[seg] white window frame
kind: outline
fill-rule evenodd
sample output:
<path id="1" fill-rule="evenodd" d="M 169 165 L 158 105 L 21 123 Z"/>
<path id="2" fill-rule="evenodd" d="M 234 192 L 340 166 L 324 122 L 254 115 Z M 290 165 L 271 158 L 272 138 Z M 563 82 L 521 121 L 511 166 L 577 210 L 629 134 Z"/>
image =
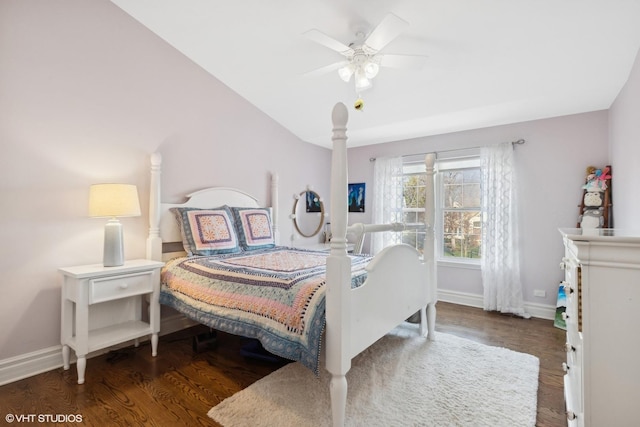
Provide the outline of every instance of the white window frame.
<path id="1" fill-rule="evenodd" d="M 409 175 L 409 173 L 405 173 L 406 169 L 414 165 L 420 165 L 422 173 L 425 173 L 426 167 L 423 156 L 420 157 L 412 156 L 403 158 L 403 187 L 404 185 L 404 176 Z M 416 246 L 419 240 L 418 237 L 421 237 L 421 241 L 424 241 L 425 232 L 424 228 L 419 230 L 412 230 L 402 231 L 403 235 L 406 234 L 416 234 Z M 405 213 L 412 212 L 422 213 L 425 214 L 425 207 L 423 206 L 420 208 L 402 208 L 402 213 L 403 219 Z M 411 175 L 415 174 L 419 174 L 421 172 L 412 172 Z M 417 224 L 415 223 L 407 223 L 410 224 Z"/>
<path id="2" fill-rule="evenodd" d="M 444 192 L 443 171 L 455 169 L 476 168 L 480 168 L 480 161 L 479 150 L 467 150 L 463 153 L 450 152 L 452 154 L 444 153 L 439 153 L 436 162 L 436 187 L 435 191 L 436 207 L 436 224 L 438 224 L 435 233 L 438 244 L 436 259 L 439 265 L 447 265 L 477 269 L 480 269 L 481 258 L 468 258 L 444 256 L 444 211 L 447 210 L 444 206 Z"/>

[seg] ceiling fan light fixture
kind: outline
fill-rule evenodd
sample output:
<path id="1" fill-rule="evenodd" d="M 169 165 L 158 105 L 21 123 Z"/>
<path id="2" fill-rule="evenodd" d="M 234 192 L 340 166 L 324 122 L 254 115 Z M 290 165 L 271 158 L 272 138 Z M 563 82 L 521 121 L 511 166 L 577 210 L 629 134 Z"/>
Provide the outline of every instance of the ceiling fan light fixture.
<path id="1" fill-rule="evenodd" d="M 350 64 L 349 65 L 342 67 L 338 69 L 338 73 L 341 79 L 346 82 L 350 82 L 349 81 L 354 72 L 353 66 L 354 65 Z"/>
<path id="2" fill-rule="evenodd" d="M 381 50 L 397 37 L 409 24 L 401 18 L 392 13 L 387 13 L 379 24 L 365 36 L 365 31 L 357 31 L 356 40 L 347 45 L 315 29 L 307 31 L 305 34 L 312 40 L 342 55 L 347 59 L 315 70 L 323 73 L 337 70 L 340 77 L 344 82 L 349 82 L 354 75 L 355 87 L 357 93 L 372 87 L 372 81 L 378 74 L 380 67 L 406 68 L 415 68 L 423 62 L 424 56 L 416 55 L 391 54 L 381 53 Z"/>
<path id="3" fill-rule="evenodd" d="M 368 61 L 364 66 L 364 71 L 367 78 L 372 79 L 378 74 L 379 70 L 379 66 L 376 62 Z"/>
<path id="4" fill-rule="evenodd" d="M 360 92 L 370 88 L 372 84 L 369 78 L 367 77 L 365 71 L 360 68 L 358 68 L 355 72 L 355 84 L 356 92 Z"/>

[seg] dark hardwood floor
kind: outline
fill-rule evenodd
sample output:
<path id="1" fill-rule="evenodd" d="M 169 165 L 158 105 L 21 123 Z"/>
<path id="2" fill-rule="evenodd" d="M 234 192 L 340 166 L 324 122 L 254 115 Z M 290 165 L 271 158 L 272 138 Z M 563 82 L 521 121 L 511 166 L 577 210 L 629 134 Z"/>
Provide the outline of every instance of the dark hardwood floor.
<path id="1" fill-rule="evenodd" d="M 87 360 L 86 383 L 78 386 L 74 364 L 67 372 L 61 368 L 0 387 L 0 415 L 34 416 L 33 424 L 43 425 L 52 423 L 38 423 L 38 416 L 65 417 L 70 421 L 67 425 L 104 426 L 174 426 L 217 425 L 206 416 L 209 409 L 226 398 L 280 367 L 278 363 L 268 363 L 244 358 L 238 354 L 244 339 L 219 332 L 216 346 L 195 351 L 192 347 L 192 335 L 205 332 L 206 328 L 200 327 L 161 337 L 158 358 L 151 357 L 148 343 L 137 348 L 129 347 Z M 554 328 L 551 320 L 524 319 L 487 312 L 479 309 L 438 302 L 437 330 L 491 345 L 504 347 L 537 356 L 540 360 L 537 426 L 565 426 L 561 363 L 564 359 L 564 331 Z"/>

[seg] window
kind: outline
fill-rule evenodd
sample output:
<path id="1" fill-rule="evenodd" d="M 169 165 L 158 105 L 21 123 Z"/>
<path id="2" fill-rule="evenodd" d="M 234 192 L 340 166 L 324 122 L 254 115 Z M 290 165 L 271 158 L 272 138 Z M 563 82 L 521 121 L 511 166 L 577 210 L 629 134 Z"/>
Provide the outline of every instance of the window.
<path id="1" fill-rule="evenodd" d="M 437 213 L 441 226 L 438 231 L 441 244 L 441 258 L 452 260 L 477 260 L 481 258 L 482 217 L 481 209 L 480 168 L 478 158 L 459 160 L 449 160 L 438 163 L 438 181 L 437 194 L 438 206 Z"/>
<path id="2" fill-rule="evenodd" d="M 403 164 L 403 223 L 408 224 L 424 224 L 425 220 L 425 177 L 426 167 L 424 163 L 413 162 Z M 402 232 L 402 242 L 411 245 L 421 253 L 423 252 L 425 234 L 425 230 L 406 230 Z"/>
<path id="3" fill-rule="evenodd" d="M 480 200 L 480 162 L 478 157 L 438 160 L 436 182 L 436 216 L 439 227 L 436 231 L 439 251 L 438 257 L 443 260 L 470 262 L 476 263 L 481 258 L 481 242 L 482 220 Z M 425 165 L 422 160 L 406 159 L 403 168 L 403 223 L 408 224 L 425 224 Z M 402 232 L 402 242 L 410 245 L 422 252 L 425 235 L 425 230 L 410 230 Z"/>

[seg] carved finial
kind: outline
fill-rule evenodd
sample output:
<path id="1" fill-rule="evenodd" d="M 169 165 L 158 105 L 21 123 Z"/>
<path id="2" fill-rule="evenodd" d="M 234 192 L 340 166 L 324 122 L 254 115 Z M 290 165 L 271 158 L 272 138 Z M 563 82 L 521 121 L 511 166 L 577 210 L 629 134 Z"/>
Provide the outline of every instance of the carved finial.
<path id="1" fill-rule="evenodd" d="M 332 120 L 334 128 L 345 128 L 348 120 L 348 111 L 346 106 L 342 102 L 338 102 L 334 107 L 332 113 Z"/>
<path id="2" fill-rule="evenodd" d="M 151 156 L 151 164 L 154 166 L 158 166 L 160 165 L 162 161 L 162 157 L 160 153 L 158 152 L 154 152 Z"/>
<path id="3" fill-rule="evenodd" d="M 431 170 L 432 169 L 433 169 L 435 163 L 436 157 L 435 153 L 429 153 L 425 155 L 425 162 L 427 169 Z"/>

